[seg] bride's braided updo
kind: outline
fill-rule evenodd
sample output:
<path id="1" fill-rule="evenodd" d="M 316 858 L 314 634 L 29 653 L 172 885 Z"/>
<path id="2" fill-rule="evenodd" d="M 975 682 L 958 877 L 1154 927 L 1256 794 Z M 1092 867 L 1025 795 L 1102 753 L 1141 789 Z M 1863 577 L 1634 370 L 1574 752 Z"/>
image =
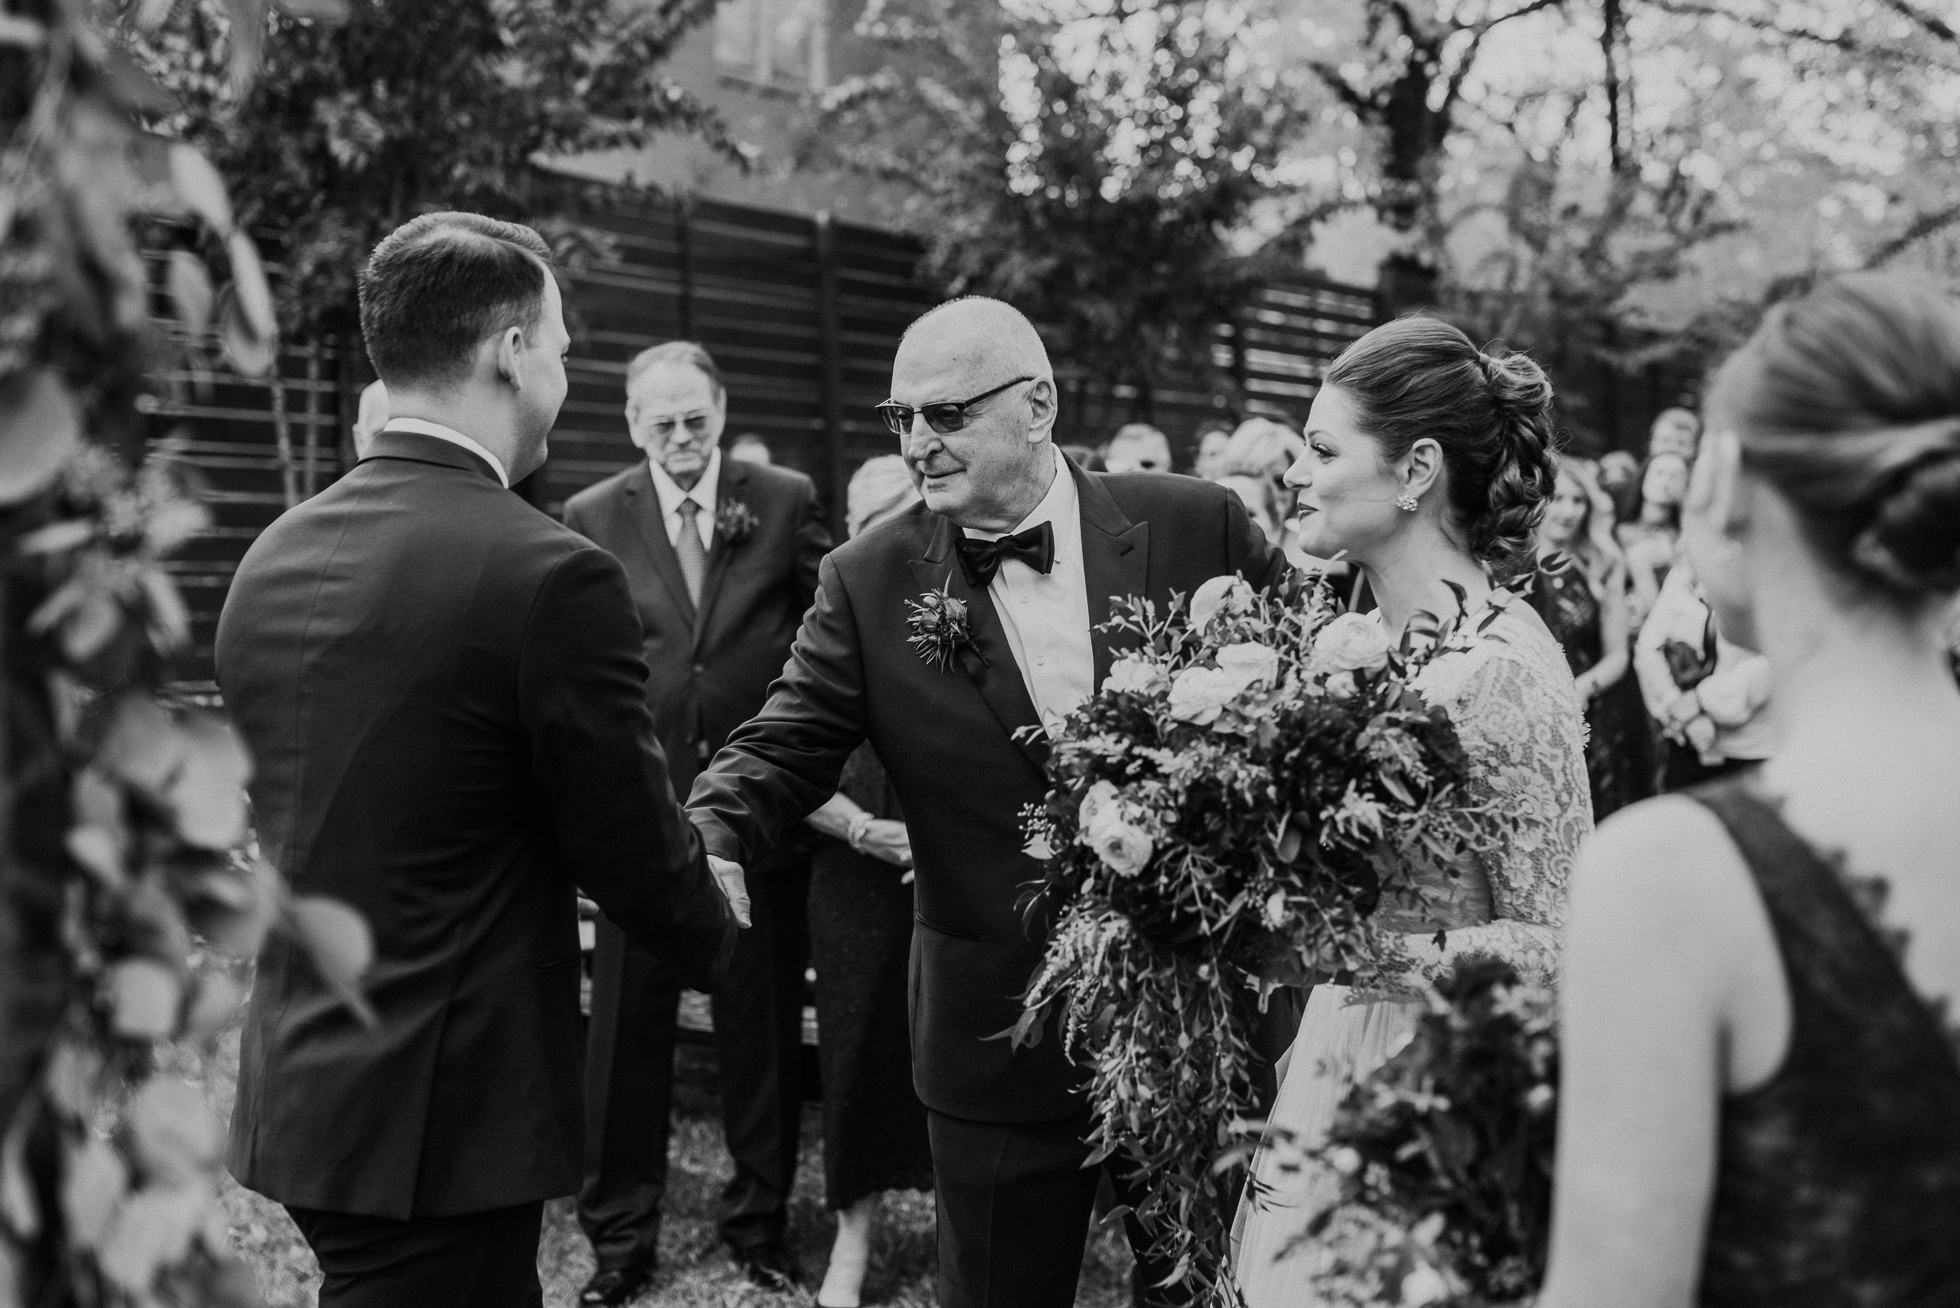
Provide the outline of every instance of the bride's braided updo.
<path id="1" fill-rule="evenodd" d="M 1960 304 L 1918 278 L 1863 272 L 1834 278 L 1801 298 L 1772 308 L 1754 334 L 1719 370 L 1709 394 L 1710 428 L 1736 432 L 1745 464 L 1791 502 L 1809 542 L 1825 560 L 1866 587 L 1914 603 L 1960 591 Z"/>
<path id="2" fill-rule="evenodd" d="M 1451 518 L 1473 555 L 1486 563 L 1500 580 L 1528 569 L 1534 556 L 1534 532 L 1556 487 L 1551 385 L 1541 368 L 1523 353 L 1485 353 L 1457 328 L 1432 316 L 1414 315 L 1386 323 L 1354 342 L 1330 365 L 1324 384 L 1339 388 L 1354 404 L 1362 429 L 1380 443 L 1385 459 L 1400 459 L 1419 438 L 1435 439 L 1443 453 Z"/>

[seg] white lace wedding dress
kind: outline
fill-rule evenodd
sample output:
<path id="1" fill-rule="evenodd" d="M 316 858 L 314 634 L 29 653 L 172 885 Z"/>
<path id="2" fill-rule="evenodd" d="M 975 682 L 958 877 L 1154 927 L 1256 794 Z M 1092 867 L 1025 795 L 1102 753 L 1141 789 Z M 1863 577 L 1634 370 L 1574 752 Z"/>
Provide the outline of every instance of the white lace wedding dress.
<path id="1" fill-rule="evenodd" d="M 1377 992 L 1324 983 L 1313 988 L 1270 1121 L 1292 1141 L 1261 1146 L 1233 1226 L 1233 1273 L 1249 1308 L 1306 1308 L 1320 1301 L 1313 1284 L 1326 1261 L 1324 1248 L 1299 1236 L 1336 1195 L 1336 1179 L 1320 1167 L 1299 1164 L 1302 1152 L 1319 1144 L 1348 1088 L 1380 1066 L 1407 1041 L 1423 1004 L 1411 991 L 1465 953 L 1495 955 L 1511 961 L 1526 978 L 1550 983 L 1556 975 L 1570 871 L 1578 848 L 1593 829 L 1581 709 L 1564 654 L 1531 606 L 1499 590 L 1491 602 L 1498 611 L 1483 630 L 1439 654 L 1414 680 L 1426 698 L 1447 708 L 1470 757 L 1472 798 L 1500 804 L 1518 818 L 1509 847 L 1484 861 L 1481 875 L 1450 876 L 1441 867 L 1409 870 L 1431 898 L 1420 912 L 1429 929 L 1395 936 L 1396 948 L 1411 961 L 1403 976 L 1409 987 Z M 1384 905 L 1383 921 L 1393 929 L 1407 912 Z M 1434 921 L 1450 923 L 1441 949 L 1434 944 Z M 1471 614 L 1459 630 L 1475 631 L 1486 614 Z"/>

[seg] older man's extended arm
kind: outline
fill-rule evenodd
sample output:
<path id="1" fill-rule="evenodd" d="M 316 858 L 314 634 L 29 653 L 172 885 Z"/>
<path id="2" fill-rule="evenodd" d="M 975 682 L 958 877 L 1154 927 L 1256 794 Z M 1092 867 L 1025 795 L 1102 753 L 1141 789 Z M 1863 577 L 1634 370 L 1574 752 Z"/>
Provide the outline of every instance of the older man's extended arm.
<path id="1" fill-rule="evenodd" d="M 849 598 L 833 557 L 821 564 L 815 599 L 791 648 L 788 662 L 758 715 L 737 729 L 694 785 L 687 807 L 710 854 L 750 866 L 770 849 L 784 830 L 803 819 L 833 795 L 846 758 L 865 737 L 863 670 Z"/>
<path id="2" fill-rule="evenodd" d="M 1236 494 L 1227 489 L 1222 498 L 1223 533 L 1228 569 L 1239 573 L 1256 589 L 1268 592 L 1292 572 L 1292 566 L 1279 546 L 1268 540 L 1264 533 L 1254 522 Z"/>

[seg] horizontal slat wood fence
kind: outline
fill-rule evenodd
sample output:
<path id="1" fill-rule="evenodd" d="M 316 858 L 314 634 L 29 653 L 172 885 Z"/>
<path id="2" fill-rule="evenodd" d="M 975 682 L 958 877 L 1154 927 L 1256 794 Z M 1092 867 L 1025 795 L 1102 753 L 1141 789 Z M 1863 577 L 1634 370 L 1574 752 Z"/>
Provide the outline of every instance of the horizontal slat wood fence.
<path id="1" fill-rule="evenodd" d="M 570 274 L 568 299 L 575 333 L 568 397 L 552 439 L 550 460 L 526 491 L 545 510 L 637 458 L 622 417 L 624 368 L 639 349 L 676 336 L 700 339 L 713 353 L 729 387 L 728 436 L 751 431 L 767 440 L 778 461 L 814 477 L 838 521 L 847 477 L 866 457 L 896 448 L 872 407 L 888 394 L 890 363 L 902 329 L 940 296 L 917 275 L 922 245 L 907 235 L 816 217 L 699 200 L 682 206 L 654 203 L 598 210 L 582 219 L 608 236 L 611 250 Z M 182 424 L 189 432 L 188 455 L 208 480 L 215 526 L 172 565 L 195 616 L 196 651 L 185 673 L 192 682 L 209 680 L 209 645 L 231 574 L 247 545 L 286 507 L 282 469 L 290 463 L 302 496 L 330 484 L 352 457 L 348 434 L 360 388 L 371 375 L 362 352 L 328 344 L 315 350 L 287 348 L 278 356 L 291 432 L 292 458 L 283 461 L 275 440 L 270 385 L 224 373 L 172 372 L 154 413 L 160 432 Z M 1096 387 L 1062 367 L 1061 440 L 1095 446 L 1126 420 L 1145 419 L 1164 428 L 1186 459 L 1200 421 L 1252 411 L 1302 419 L 1327 361 L 1375 322 L 1373 293 L 1364 288 L 1306 281 L 1266 288 L 1243 321 L 1220 329 L 1213 360 L 1243 392 L 1239 400 L 1168 368 L 1148 393 Z"/>

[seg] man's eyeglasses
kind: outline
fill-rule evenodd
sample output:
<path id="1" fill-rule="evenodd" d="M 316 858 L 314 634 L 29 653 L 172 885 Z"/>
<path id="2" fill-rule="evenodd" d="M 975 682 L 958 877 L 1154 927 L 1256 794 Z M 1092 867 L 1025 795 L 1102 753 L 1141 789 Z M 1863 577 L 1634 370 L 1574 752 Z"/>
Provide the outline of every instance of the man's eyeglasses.
<path id="1" fill-rule="evenodd" d="M 714 415 L 712 410 L 704 410 L 680 416 L 668 415 L 656 418 L 639 420 L 641 427 L 647 434 L 664 440 L 672 436 L 679 425 L 685 425 L 690 434 L 697 436 L 705 435 L 710 428 Z"/>
<path id="2" fill-rule="evenodd" d="M 967 411 L 971 406 L 1024 382 L 1035 380 L 1032 376 L 1021 376 L 965 400 L 930 403 L 916 408 L 888 400 L 874 407 L 894 435 L 905 436 L 911 431 L 917 414 L 923 414 L 929 427 L 937 433 L 948 434 L 960 430 L 965 424 Z"/>

